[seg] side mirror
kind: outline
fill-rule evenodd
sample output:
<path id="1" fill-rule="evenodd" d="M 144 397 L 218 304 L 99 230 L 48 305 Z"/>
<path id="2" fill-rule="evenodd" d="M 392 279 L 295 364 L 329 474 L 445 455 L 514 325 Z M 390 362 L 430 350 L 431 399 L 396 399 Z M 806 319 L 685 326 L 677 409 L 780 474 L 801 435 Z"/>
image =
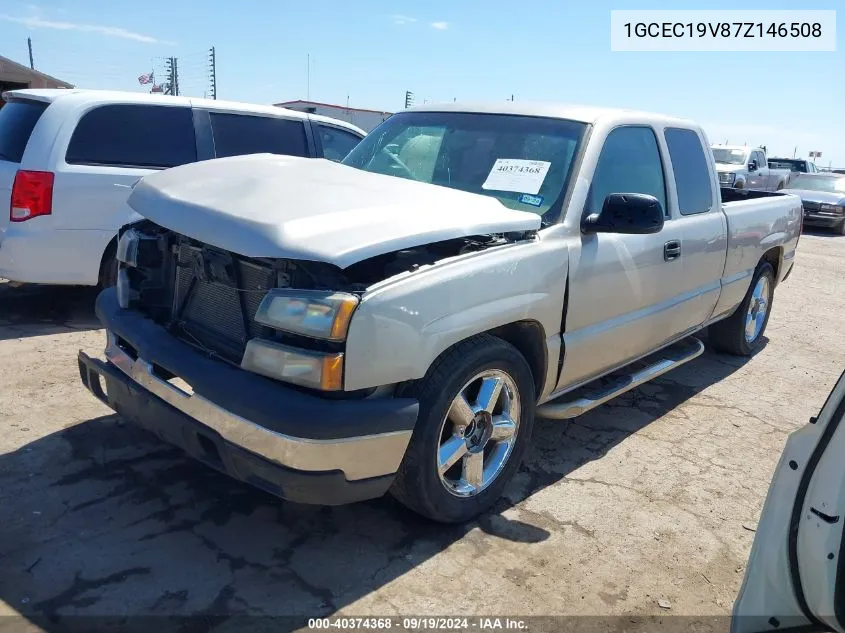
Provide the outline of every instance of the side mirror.
<path id="1" fill-rule="evenodd" d="M 587 216 L 582 221 L 581 230 L 586 233 L 654 234 L 662 229 L 664 222 L 664 213 L 661 203 L 653 196 L 635 193 L 617 193 L 608 195 L 605 199 L 601 211 Z"/>
<path id="2" fill-rule="evenodd" d="M 758 166 L 757 165 L 756 161 L 753 160 L 749 162 L 748 167 L 748 171 L 751 172 L 756 171 Z"/>

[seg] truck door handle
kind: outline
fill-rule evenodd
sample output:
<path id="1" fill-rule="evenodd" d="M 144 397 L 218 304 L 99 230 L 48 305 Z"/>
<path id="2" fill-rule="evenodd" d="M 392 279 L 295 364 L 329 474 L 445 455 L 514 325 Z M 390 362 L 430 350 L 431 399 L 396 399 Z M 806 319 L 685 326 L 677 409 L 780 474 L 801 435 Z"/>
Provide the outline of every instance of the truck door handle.
<path id="1" fill-rule="evenodd" d="M 672 240 L 664 243 L 664 261 L 671 261 L 677 259 L 681 256 L 681 244 L 679 240 Z"/>

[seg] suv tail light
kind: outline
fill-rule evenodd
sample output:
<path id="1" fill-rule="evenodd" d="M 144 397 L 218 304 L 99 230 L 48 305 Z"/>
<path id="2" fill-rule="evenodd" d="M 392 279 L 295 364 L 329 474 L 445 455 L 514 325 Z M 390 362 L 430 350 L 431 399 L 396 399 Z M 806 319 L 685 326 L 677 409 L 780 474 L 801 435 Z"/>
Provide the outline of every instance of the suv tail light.
<path id="1" fill-rule="evenodd" d="M 21 222 L 39 216 L 52 214 L 52 199 L 54 180 L 54 174 L 50 172 L 19 170 L 15 176 L 11 197 L 10 212 L 10 222 Z"/>

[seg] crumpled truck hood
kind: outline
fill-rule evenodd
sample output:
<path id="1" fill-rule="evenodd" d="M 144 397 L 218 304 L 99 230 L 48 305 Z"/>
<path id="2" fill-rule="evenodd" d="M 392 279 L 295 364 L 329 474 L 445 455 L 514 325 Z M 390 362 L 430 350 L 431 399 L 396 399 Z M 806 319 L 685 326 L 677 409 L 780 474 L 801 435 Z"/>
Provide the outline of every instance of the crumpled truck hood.
<path id="1" fill-rule="evenodd" d="M 326 160 L 261 154 L 202 161 L 150 174 L 137 182 L 127 202 L 137 213 L 159 225 L 202 242 L 249 257 L 286 258 L 326 262 L 344 268 L 377 255 L 449 239 L 474 235 L 537 230 L 541 220 L 537 214 L 508 209 L 495 198 L 389 176 L 370 173 Z"/>

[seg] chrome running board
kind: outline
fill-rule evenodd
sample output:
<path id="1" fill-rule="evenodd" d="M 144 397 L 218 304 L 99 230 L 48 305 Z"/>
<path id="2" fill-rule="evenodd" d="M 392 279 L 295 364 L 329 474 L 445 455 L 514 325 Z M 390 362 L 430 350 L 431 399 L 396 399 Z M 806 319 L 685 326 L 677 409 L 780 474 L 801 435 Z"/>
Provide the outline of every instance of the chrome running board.
<path id="1" fill-rule="evenodd" d="M 604 377 L 598 379 L 560 397 L 537 407 L 536 413 L 538 417 L 553 419 L 568 419 L 576 417 L 612 399 L 700 356 L 705 350 L 704 344 L 698 339 L 688 338 L 667 347 Z"/>

